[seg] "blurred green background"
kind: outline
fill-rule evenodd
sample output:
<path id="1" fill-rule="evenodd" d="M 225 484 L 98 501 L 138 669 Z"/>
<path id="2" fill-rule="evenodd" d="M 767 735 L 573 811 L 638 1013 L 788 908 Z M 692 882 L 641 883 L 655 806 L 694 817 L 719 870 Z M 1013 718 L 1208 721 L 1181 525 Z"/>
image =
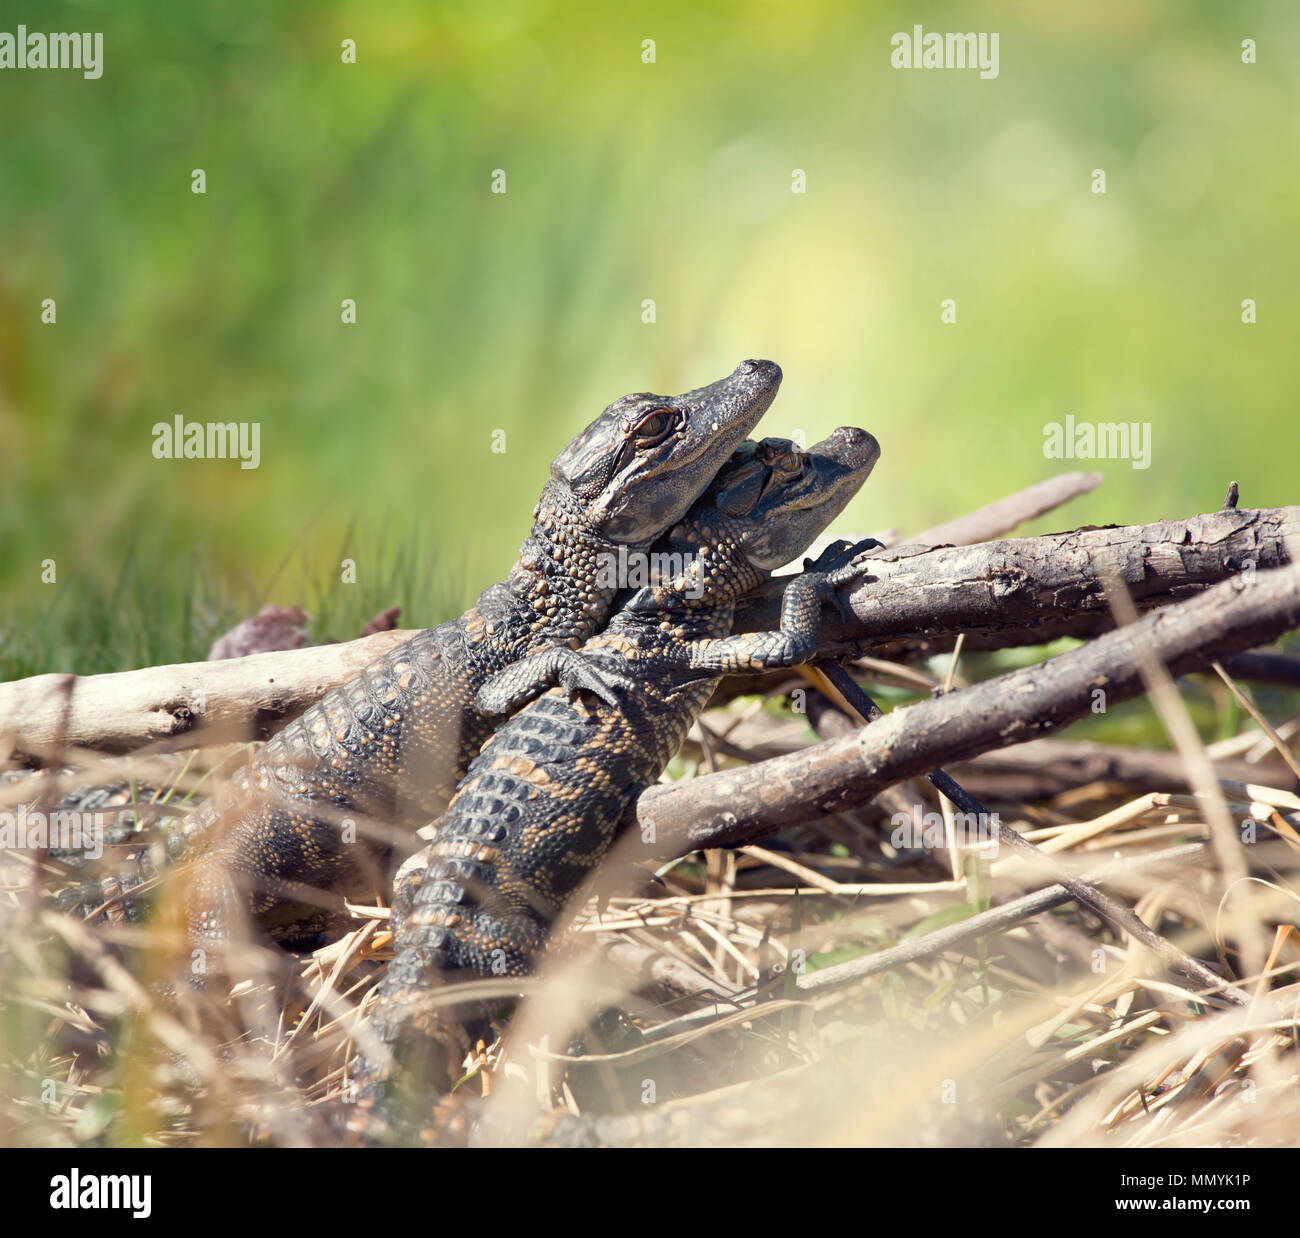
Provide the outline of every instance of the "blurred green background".
<path id="1" fill-rule="evenodd" d="M 1151 422 L 1152 467 L 1103 460 L 1104 486 L 1038 526 L 1138 522 L 1214 508 L 1234 478 L 1248 507 L 1296 502 L 1297 221 L 1300 217 L 1300 7 L 1290 0 L 1236 6 L 1168 0 L 1025 4 L 403 2 L 0 3 L 0 30 L 103 31 L 104 75 L 0 70 L 0 674 L 103 669 L 203 655 L 214 631 L 267 601 L 308 605 L 327 635 L 346 638 L 379 605 L 402 604 L 409 627 L 445 619 L 508 569 L 555 451 L 610 400 L 630 390 L 678 391 L 719 377 L 749 355 L 779 360 L 787 380 L 763 430 L 816 436 L 842 422 L 869 427 L 884 444 L 882 464 L 842 521 L 844 529 L 922 528 L 1077 464 L 1043 458 L 1043 425 L 1066 418 Z M 180 414 L 190 421 L 260 421 L 262 465 L 154 459 L 151 426 Z M 928 31 L 998 31 L 1001 72 L 893 70 L 890 37 L 919 23 Z M 339 583 L 341 557 L 357 559 L 357 585 Z M 57 300 L 57 325 L 41 324 L 42 299 Z M 957 324 L 940 323 L 942 299 L 957 300 Z M 356 325 L 339 321 L 343 298 L 357 300 Z M 1256 40 L 1258 64 L 1242 64 L 1241 39 Z M 1245 297 L 1257 300 L 1258 324 L 1240 322 Z M 341 40 L 356 40 L 357 64 L 341 63 Z M 190 192 L 193 168 L 205 169 L 207 195 Z M 44 559 L 56 560 L 57 584 L 40 583 Z M 490 192 L 494 169 L 506 171 L 506 194 Z"/>

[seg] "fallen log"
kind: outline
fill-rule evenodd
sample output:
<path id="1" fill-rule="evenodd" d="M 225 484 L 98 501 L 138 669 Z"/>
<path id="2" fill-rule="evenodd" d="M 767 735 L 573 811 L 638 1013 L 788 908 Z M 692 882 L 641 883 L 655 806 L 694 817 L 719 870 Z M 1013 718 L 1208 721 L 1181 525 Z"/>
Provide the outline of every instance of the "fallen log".
<path id="1" fill-rule="evenodd" d="M 1300 507 L 1227 510 L 1141 526 L 1113 526 L 957 547 L 924 547 L 911 544 L 870 555 L 871 579 L 856 587 L 848 598 L 849 618 L 828 615 L 823 632 L 823 655 L 845 656 L 868 652 L 881 658 L 940 652 L 964 632 L 967 651 L 1042 643 L 1064 636 L 1089 637 L 1114 628 L 1105 597 L 1104 571 L 1117 573 L 1140 609 L 1149 609 L 1188 597 L 1236 573 L 1263 571 L 1292 562 L 1287 539 L 1300 539 Z M 766 631 L 779 624 L 780 592 L 770 587 L 739 610 L 735 631 Z"/>
<path id="2" fill-rule="evenodd" d="M 1108 706 L 1143 692 L 1140 665 L 1149 651 L 1176 676 L 1202 667 L 1223 655 L 1265 644 L 1300 626 L 1300 566 L 1233 577 L 1187 601 L 1040 664 L 900 709 L 842 738 L 823 742 L 800 752 L 680 783 L 655 785 L 640 796 L 634 814 L 650 855 L 669 857 L 702 848 L 737 846 L 785 827 L 858 806 L 892 784 L 952 762 L 1056 732 L 1089 713 L 1101 691 Z"/>
<path id="3" fill-rule="evenodd" d="M 1238 572 L 1248 575 L 1291 562 L 1286 539 L 1300 536 L 1300 507 L 1227 511 L 1142 526 L 1108 527 L 959 547 L 903 546 L 871 557 L 872 579 L 852 590 L 849 621 L 828 614 L 821 655 L 842 657 L 869 650 L 888 656 L 937 651 L 966 631 L 966 649 L 1040 643 L 1061 635 L 1088 636 L 1113 626 L 1104 599 L 1102 564 L 1117 572 L 1140 607 L 1150 608 L 1190 596 Z M 264 737 L 414 632 L 397 629 L 344 644 L 93 676 L 47 675 L 0 685 L 0 752 L 39 762 L 55 756 L 65 745 L 119 754 L 148 746 L 161 750 Z M 765 594 L 741 608 L 735 630 L 754 631 L 779 626 L 779 599 Z"/>
<path id="4" fill-rule="evenodd" d="M 48 674 L 0 685 L 0 754 L 52 760 L 68 745 L 107 753 L 125 753 L 151 745 L 156 751 L 264 737 L 413 633 L 389 630 L 347 643 L 253 655 L 221 661 L 179 664 L 94 676 Z"/>

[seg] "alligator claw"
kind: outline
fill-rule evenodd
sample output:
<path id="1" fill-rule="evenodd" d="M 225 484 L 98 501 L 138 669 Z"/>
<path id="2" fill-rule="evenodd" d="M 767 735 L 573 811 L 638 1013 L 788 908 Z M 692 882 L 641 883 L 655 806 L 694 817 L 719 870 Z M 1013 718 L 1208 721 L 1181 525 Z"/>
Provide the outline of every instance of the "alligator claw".
<path id="1" fill-rule="evenodd" d="M 846 561 L 846 552 L 853 546 L 847 539 L 839 538 L 827 545 L 815 559 L 809 558 L 804 558 L 804 571 L 811 573 L 823 573 L 831 571 L 840 566 Z"/>
<path id="2" fill-rule="evenodd" d="M 805 559 L 805 571 L 814 573 L 829 574 L 852 566 L 856 560 L 865 556 L 871 551 L 884 548 L 884 544 L 875 538 L 865 538 L 855 542 L 850 542 L 846 539 L 838 539 L 826 547 L 815 561 Z"/>
<path id="3" fill-rule="evenodd" d="M 838 566 L 826 572 L 827 599 L 833 605 L 842 621 L 849 622 L 854 616 L 845 591 L 848 586 L 866 582 L 872 579 L 865 570 L 871 551 L 883 548 L 883 543 L 873 538 L 866 538 L 853 545 L 845 544 L 847 549 L 842 552 L 842 559 Z"/>
<path id="4" fill-rule="evenodd" d="M 590 692 L 612 709 L 620 709 L 623 703 L 619 692 L 625 695 L 635 690 L 635 685 L 631 679 L 612 671 L 598 671 L 576 657 L 567 662 L 561 672 L 560 683 L 572 699 L 580 690 Z"/>
<path id="5" fill-rule="evenodd" d="M 851 547 L 849 553 L 851 561 L 866 557 L 871 551 L 886 549 L 885 544 L 877 538 L 868 537 L 860 540 Z"/>

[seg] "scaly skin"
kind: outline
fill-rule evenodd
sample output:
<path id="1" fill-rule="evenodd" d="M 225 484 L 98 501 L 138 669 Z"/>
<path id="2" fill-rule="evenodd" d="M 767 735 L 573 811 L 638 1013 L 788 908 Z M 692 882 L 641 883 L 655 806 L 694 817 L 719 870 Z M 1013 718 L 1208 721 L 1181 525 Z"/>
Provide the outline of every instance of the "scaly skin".
<path id="1" fill-rule="evenodd" d="M 123 771 L 91 786 L 77 786 L 87 772 L 73 767 L 47 767 L 37 771 L 15 770 L 0 772 L 0 813 L 26 813 L 30 832 L 34 812 L 42 813 L 49 828 L 48 845 L 41 858 L 45 868 L 58 874 L 54 887 L 46 892 L 59 910 L 70 913 L 78 911 L 112 923 L 130 923 L 145 918 L 146 903 L 139 895 L 160 877 L 159 865 L 181 858 L 187 849 L 180 829 L 188 806 L 184 792 L 165 789 L 173 775 L 180 776 L 190 763 L 183 757 L 169 754 L 151 756 L 141 766 L 129 759 L 108 758 L 95 768 L 97 778 L 116 766 Z M 99 855 L 85 847 L 87 833 L 100 840 Z M 142 768 L 148 771 L 142 781 L 137 771 Z"/>
<path id="2" fill-rule="evenodd" d="M 795 577 L 784 594 L 781 635 L 729 636 L 736 602 L 809 544 L 858 490 L 880 453 L 874 438 L 860 430 L 841 430 L 805 455 L 782 439 L 743 447 L 660 549 L 670 555 L 697 555 L 695 570 L 635 593 L 601 633 L 577 652 L 553 648 L 516 663 L 488 683 L 479 695 L 483 706 L 504 712 L 559 682 L 504 724 L 484 747 L 437 827 L 426 869 L 409 893 L 410 909 L 397 926 L 395 956 L 379 989 L 371 1027 L 382 1047 L 363 1056 L 356 1071 L 361 1103 L 348 1125 L 369 1141 L 406 1140 L 430 1113 L 439 1070 L 428 1066 L 442 1032 L 430 998 L 441 983 L 468 975 L 520 975 L 530 972 L 565 904 L 603 859 L 638 792 L 658 779 L 727 668 L 794 665 L 816 650 L 821 602 L 860 571 L 854 563 Z"/>
<path id="3" fill-rule="evenodd" d="M 781 379 L 779 366 L 749 360 L 724 380 L 673 398 L 637 393 L 614 402 L 558 456 L 534 514 L 534 527 L 506 581 L 488 589 L 465 615 L 416 636 L 328 695 L 267 742 L 211 801 L 187 816 L 179 829 L 190 855 L 201 854 L 189 877 L 184 897 L 192 947 L 220 953 L 241 913 L 249 913 L 265 936 L 285 944 L 310 945 L 340 925 L 344 899 L 373 887 L 394 845 L 407 846 L 414 830 L 443 811 L 470 762 L 499 720 L 478 707 L 475 694 L 492 675 L 543 648 L 579 645 L 605 624 L 618 589 L 607 567 L 621 547 L 641 551 L 681 517 L 768 408 Z M 133 875 L 115 876 L 115 890 L 129 899 Z M 92 911 L 97 901 L 93 888 L 75 896 L 81 906 Z M 375 822 L 392 829 L 375 835 Z"/>

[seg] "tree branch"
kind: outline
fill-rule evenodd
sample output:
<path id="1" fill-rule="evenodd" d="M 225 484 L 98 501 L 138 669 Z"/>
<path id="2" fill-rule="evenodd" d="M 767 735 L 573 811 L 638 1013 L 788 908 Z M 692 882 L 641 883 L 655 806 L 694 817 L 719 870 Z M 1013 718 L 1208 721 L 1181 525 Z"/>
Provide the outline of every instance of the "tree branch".
<path id="1" fill-rule="evenodd" d="M 1075 896 L 1061 884 L 1053 884 L 970 916 L 963 920 L 896 946 L 825 968 L 798 979 L 797 990 L 802 995 L 820 992 L 954 949 L 974 939 L 1005 931 L 1032 917 L 1071 901 Z M 1085 875 L 1084 880 L 1093 883 L 1133 875 L 1157 865 L 1199 859 L 1209 850 L 1205 844 L 1194 843 L 1110 863 Z M 1229 983 L 1216 976 L 1213 988 L 1217 990 Z"/>
<path id="2" fill-rule="evenodd" d="M 13 755 L 56 759 L 65 745 L 121 754 L 152 744 L 159 750 L 264 737 L 413 633 L 388 631 L 346 643 L 218 661 L 171 665 L 134 671 L 83 677 L 49 674 L 0 685 L 0 743 L 7 740 Z"/>
<path id="3" fill-rule="evenodd" d="M 1148 609 L 1190 596 L 1237 573 L 1274 568 L 1292 562 L 1286 539 L 1300 537 L 1300 507 L 1228 510 L 1142 526 L 1108 527 L 959 547 L 928 548 L 910 545 L 870 556 L 872 579 L 854 589 L 848 601 L 852 616 L 847 622 L 828 612 L 821 652 L 839 657 L 865 652 L 887 657 L 918 650 L 931 654 L 947 647 L 964 631 L 967 650 L 1042 643 L 1064 635 L 1091 636 L 1114 627 L 1104 593 L 1103 563 L 1120 576 L 1138 606 Z M 779 626 L 779 584 L 740 608 L 734 630 L 740 632 L 764 631 Z"/>
<path id="4" fill-rule="evenodd" d="M 634 814 L 653 855 L 676 856 L 695 849 L 745 844 L 777 829 L 857 806 L 893 783 L 987 751 L 1058 731 L 1089 712 L 1099 690 L 1108 706 L 1143 692 L 1140 668 L 1144 646 L 1178 676 L 1220 656 L 1270 642 L 1300 624 L 1300 567 L 1290 567 L 1227 580 L 1196 597 L 1043 663 L 898 710 L 844 738 L 821 743 L 800 752 L 673 785 L 657 785 L 642 793 Z"/>
<path id="5" fill-rule="evenodd" d="M 1260 571 L 1291 562 L 1284 539 L 1300 535 L 1300 507 L 1226 511 L 1151 525 L 1089 529 L 1035 538 L 1005 540 L 968 547 L 900 547 L 871 558 L 874 579 L 852 591 L 850 622 L 829 616 L 822 654 L 935 652 L 966 631 L 968 649 L 1039 643 L 1061 635 L 1088 635 L 1111 627 L 1098 562 L 1111 563 L 1140 605 L 1149 608 L 1188 596 L 1253 565 Z M 0 686 L 0 735 L 17 755 L 41 760 L 66 745 L 119 754 L 148 745 L 161 749 L 263 737 L 415 632 L 384 632 L 344 644 L 87 677 L 45 675 Z M 736 631 L 766 630 L 779 626 L 779 600 L 773 592 L 748 603 L 738 615 Z M 1288 670 L 1270 662 L 1266 669 L 1280 677 Z"/>
<path id="6" fill-rule="evenodd" d="M 1222 984 L 1222 979 L 1205 965 L 1153 930 L 1129 907 L 1096 886 L 1071 874 L 1061 863 L 1040 850 L 996 814 L 990 814 L 983 804 L 943 769 L 934 769 L 927 774 L 929 782 L 958 809 L 972 818 L 996 826 L 998 841 L 1027 860 L 1036 871 L 1043 873 L 1066 889 L 1076 901 L 1091 909 L 1119 934 L 1126 934 L 1148 947 L 1170 968 L 1197 984 L 1212 988 Z M 863 722 L 881 719 L 885 715 L 839 664 L 829 664 L 825 670 L 827 681 L 845 700 Z M 1248 1005 L 1250 1000 L 1247 994 L 1234 986 L 1225 986 L 1222 991 L 1234 1004 Z"/>
<path id="7" fill-rule="evenodd" d="M 899 544 L 934 546 L 950 545 L 959 546 L 969 545 L 1001 537 L 1022 523 L 1034 519 L 1095 488 L 1103 481 L 1103 474 L 1088 472 L 1067 472 L 1036 484 L 940 525 L 903 539 Z"/>

